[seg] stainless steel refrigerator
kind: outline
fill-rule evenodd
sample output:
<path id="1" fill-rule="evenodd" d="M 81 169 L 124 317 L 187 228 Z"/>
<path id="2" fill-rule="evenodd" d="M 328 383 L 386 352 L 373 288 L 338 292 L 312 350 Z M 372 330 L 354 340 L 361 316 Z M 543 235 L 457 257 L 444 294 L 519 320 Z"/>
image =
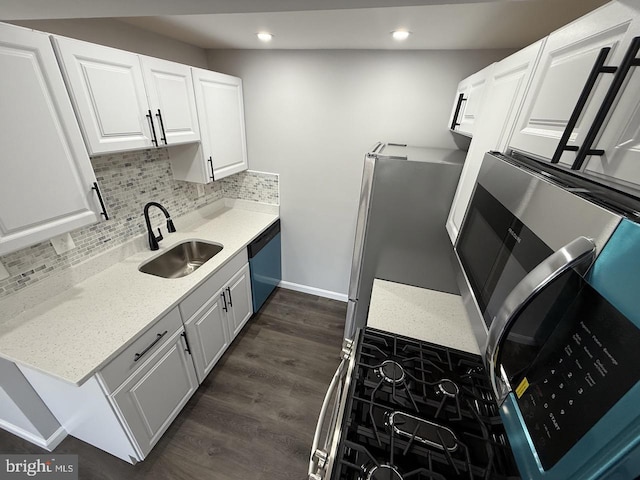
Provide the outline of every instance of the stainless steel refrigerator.
<path id="1" fill-rule="evenodd" d="M 382 279 L 455 294 L 459 293 L 451 262 L 452 245 L 446 232 L 445 225 L 465 157 L 466 151 L 419 147 L 388 143 L 378 143 L 365 157 L 349 289 L 349 296 L 345 332 L 345 338 L 352 338 L 357 328 L 364 326 L 366 322 L 374 278 Z"/>

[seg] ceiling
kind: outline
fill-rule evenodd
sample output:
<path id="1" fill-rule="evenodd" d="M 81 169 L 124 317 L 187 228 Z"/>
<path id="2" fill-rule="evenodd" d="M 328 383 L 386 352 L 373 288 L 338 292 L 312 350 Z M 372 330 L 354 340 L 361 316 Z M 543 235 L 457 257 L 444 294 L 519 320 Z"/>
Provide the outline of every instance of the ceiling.
<path id="1" fill-rule="evenodd" d="M 607 0 L 393 0 L 100 0 L 55 0 L 55 10 L 51 0 L 0 0 L 0 17 L 5 20 L 112 17 L 135 26 L 203 48 L 268 49 L 485 49 L 498 48 L 519 49 L 545 36 L 552 31 L 607 2 Z M 413 33 L 405 42 L 395 42 L 389 33 L 396 29 L 405 29 Z M 274 33 L 274 39 L 268 43 L 259 42 L 255 35 L 259 30 Z"/>

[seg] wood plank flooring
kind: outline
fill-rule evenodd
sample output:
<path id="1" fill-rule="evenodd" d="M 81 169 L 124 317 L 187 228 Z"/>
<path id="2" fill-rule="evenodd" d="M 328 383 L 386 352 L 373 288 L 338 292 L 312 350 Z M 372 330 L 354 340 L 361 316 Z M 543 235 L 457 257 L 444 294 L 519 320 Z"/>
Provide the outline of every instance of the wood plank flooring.
<path id="1" fill-rule="evenodd" d="M 252 318 L 155 447 L 145 461 L 133 466 L 81 441 L 69 436 L 55 449 L 55 453 L 79 454 L 80 479 L 227 480 L 306 480 L 308 460 L 316 422 L 325 392 L 339 361 L 346 310 L 345 303 L 278 288 L 260 312 Z M 0 453 L 47 453 L 41 449 L 0 429 Z"/>

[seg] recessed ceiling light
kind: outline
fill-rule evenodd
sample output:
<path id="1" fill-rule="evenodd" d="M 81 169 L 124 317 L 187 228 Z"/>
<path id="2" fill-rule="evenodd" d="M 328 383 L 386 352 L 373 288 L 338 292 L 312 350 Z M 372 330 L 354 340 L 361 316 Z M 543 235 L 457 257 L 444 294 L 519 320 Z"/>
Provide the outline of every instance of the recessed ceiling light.
<path id="1" fill-rule="evenodd" d="M 410 32 L 406 30 L 397 30 L 392 32 L 392 35 L 394 39 L 398 41 L 402 41 L 407 39 L 411 32 Z"/>
<path id="2" fill-rule="evenodd" d="M 258 34 L 257 32 L 257 37 L 263 42 L 268 42 L 272 40 L 273 36 L 271 33 L 265 32 L 259 32 Z"/>

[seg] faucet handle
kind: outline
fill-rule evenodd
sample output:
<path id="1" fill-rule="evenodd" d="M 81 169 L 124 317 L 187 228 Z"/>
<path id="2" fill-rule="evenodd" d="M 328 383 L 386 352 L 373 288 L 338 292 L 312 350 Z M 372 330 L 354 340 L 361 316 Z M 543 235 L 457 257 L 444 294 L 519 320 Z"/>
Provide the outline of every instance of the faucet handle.
<path id="1" fill-rule="evenodd" d="M 161 230 L 162 229 L 158 228 L 158 236 L 154 238 L 157 240 L 155 241 L 159 241 L 158 242 L 162 240 L 163 240 L 163 236 L 161 232 Z"/>

